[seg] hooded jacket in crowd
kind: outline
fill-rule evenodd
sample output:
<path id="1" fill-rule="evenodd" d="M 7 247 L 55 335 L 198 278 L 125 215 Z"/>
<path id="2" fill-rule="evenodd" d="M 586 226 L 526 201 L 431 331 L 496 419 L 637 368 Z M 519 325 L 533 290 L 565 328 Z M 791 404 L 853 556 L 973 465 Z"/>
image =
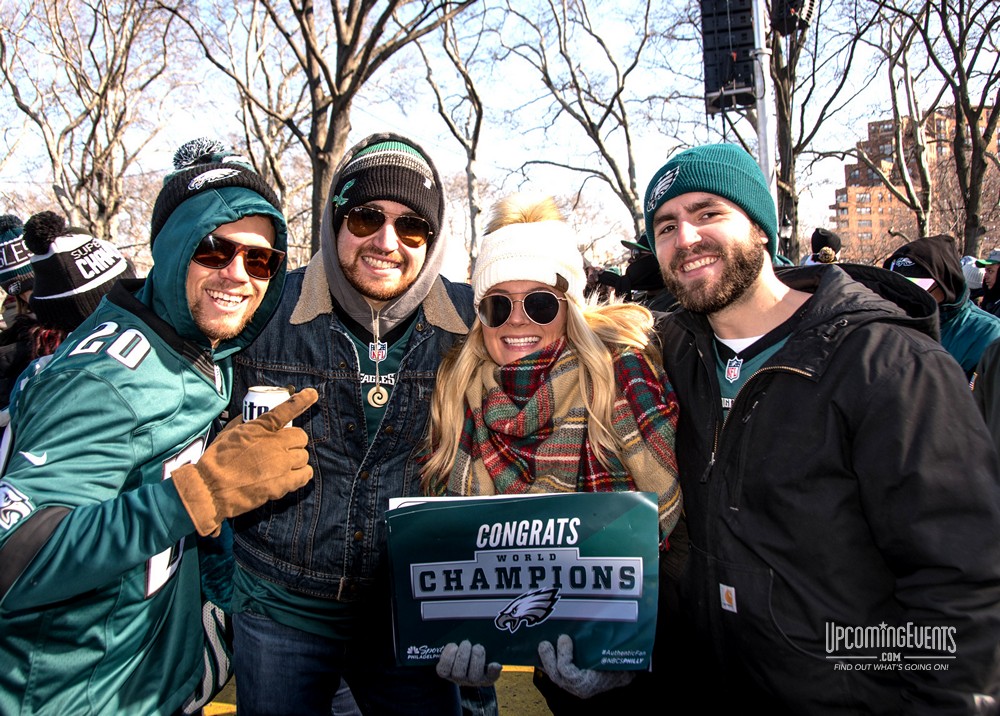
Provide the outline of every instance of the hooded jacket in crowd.
<path id="1" fill-rule="evenodd" d="M 321 223 L 321 247 L 306 267 L 289 273 L 283 300 L 272 322 L 252 347 L 238 357 L 231 414 L 238 414 L 242 397 L 252 385 L 287 385 L 317 388 L 319 400 L 302 427 L 308 432 L 314 480 L 302 490 L 236 519 L 234 551 L 237 562 L 234 613 L 252 612 L 297 629 L 345 640 L 357 638 L 378 663 L 353 658 L 353 667 L 364 672 L 347 675 L 353 690 L 361 678 L 377 679 L 386 658 L 393 662 L 385 520 L 389 497 L 420 495 L 419 453 L 425 431 L 437 368 L 442 357 L 468 330 L 474 317 L 471 288 L 439 276 L 447 243 L 439 233 L 444 207 L 439 176 L 429 161 L 421 170 L 434 173 L 422 189 L 411 186 L 410 196 L 400 192 L 400 168 L 379 164 L 378 181 L 348 180 L 337 194 L 345 167 L 380 161 L 380 147 L 398 143 L 415 148 L 410 140 L 390 134 L 374 134 L 347 151 L 332 181 L 330 199 Z M 435 204 L 421 213 L 435 231 L 420 271 L 409 289 L 377 310 L 345 278 L 338 256 L 334 215 L 352 204 L 362 184 L 381 198 L 407 204 Z M 435 201 L 424 195 L 428 190 L 437 194 Z M 383 387 L 384 403 L 376 398 Z"/>
<path id="2" fill-rule="evenodd" d="M 986 347 L 1000 337 L 1000 318 L 981 309 L 970 300 L 970 293 L 953 239 L 945 234 L 917 239 L 899 248 L 884 262 L 883 267 L 907 276 L 916 277 L 925 276 L 933 279 L 944 295 L 939 305 L 941 343 L 961 365 L 967 377 L 970 378 Z"/>
<path id="3" fill-rule="evenodd" d="M 908 714 L 975 713 L 979 703 L 996 705 L 998 640 L 1000 636 L 1000 541 L 996 538 L 998 457 L 957 364 L 937 342 L 936 310 L 931 296 L 902 278 L 873 267 L 828 265 L 787 269 L 777 274 L 790 288 L 814 294 L 800 310 L 788 341 L 743 385 L 723 423 L 712 329 L 706 317 L 681 310 L 664 319 L 661 332 L 666 367 L 681 406 L 677 452 L 691 551 L 680 585 L 685 611 L 675 622 L 693 624 L 698 636 L 675 660 L 718 699 L 732 698 L 738 708 L 773 714 Z M 921 637 L 898 648 L 891 639 L 908 626 Z M 922 656 L 876 668 L 883 653 Z M 834 640 L 837 628 L 852 629 L 850 643 Z"/>
<path id="4" fill-rule="evenodd" d="M 214 187 L 210 180 L 175 208 L 153 237 L 152 254 L 155 264 L 144 282 L 119 283 L 52 355 L 32 364 L 11 397 L 13 448 L 0 484 L 0 714 L 176 714 L 193 701 L 199 688 L 216 689 L 222 685 L 202 683 L 209 674 L 229 669 L 220 641 L 203 644 L 203 604 L 193 523 L 169 476 L 174 467 L 199 460 L 213 422 L 229 402 L 232 385 L 232 356 L 252 342 L 275 309 L 282 290 L 284 267 L 272 280 L 253 319 L 239 335 L 213 348 L 191 316 L 186 291 L 188 268 L 196 245 L 217 227 L 256 214 L 273 219 L 277 249 L 286 250 L 287 236 L 282 212 L 256 192 L 242 186 Z M 205 627 L 213 634 L 218 612 L 209 611 Z M 208 164 L 191 175 L 218 170 L 222 164 Z"/>

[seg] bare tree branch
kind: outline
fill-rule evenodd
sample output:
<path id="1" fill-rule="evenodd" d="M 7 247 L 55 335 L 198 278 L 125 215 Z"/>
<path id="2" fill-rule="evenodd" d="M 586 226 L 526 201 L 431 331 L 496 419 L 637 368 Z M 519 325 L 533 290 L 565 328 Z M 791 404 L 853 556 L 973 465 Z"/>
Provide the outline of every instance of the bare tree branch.
<path id="1" fill-rule="evenodd" d="M 363 85 L 400 49 L 423 37 L 466 9 L 474 0 L 407 1 L 403 0 L 359 1 L 328 0 L 328 6 L 309 0 L 255 0 L 249 10 L 220 0 L 214 4 L 217 17 L 254 16 L 257 23 L 272 25 L 276 33 L 265 63 L 262 56 L 253 58 L 254 66 L 237 69 L 225 50 L 227 43 L 203 25 L 197 8 L 190 8 L 178 0 L 156 0 L 181 20 L 201 47 L 207 59 L 231 81 L 245 104 L 272 118 L 293 134 L 311 163 L 312 199 L 311 243 L 313 252 L 319 248 L 319 227 L 333 170 L 346 148 L 352 103 Z M 299 90 L 290 94 L 309 100 L 300 105 L 273 106 L 274 97 L 260 86 L 262 65 L 278 61 L 286 68 L 288 82 L 299 84 Z"/>
<path id="2" fill-rule="evenodd" d="M 126 174 L 162 127 L 156 124 L 160 106 L 174 87 L 168 76 L 171 28 L 169 17 L 161 16 L 153 3 L 146 0 L 83 4 L 64 0 L 52 0 L 44 3 L 20 4 L 18 8 L 4 7 L 0 36 L 0 79 L 20 112 L 42 139 L 51 173 L 54 199 L 70 222 L 88 229 L 94 235 L 116 241 L 121 218 L 129 201 L 123 188 Z"/>

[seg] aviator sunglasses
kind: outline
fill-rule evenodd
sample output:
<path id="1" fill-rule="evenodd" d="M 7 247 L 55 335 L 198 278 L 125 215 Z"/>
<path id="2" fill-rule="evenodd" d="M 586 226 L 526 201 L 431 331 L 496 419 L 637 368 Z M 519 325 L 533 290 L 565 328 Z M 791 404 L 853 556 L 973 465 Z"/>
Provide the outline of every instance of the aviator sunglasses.
<path id="1" fill-rule="evenodd" d="M 196 263 L 209 269 L 222 269 L 229 265 L 238 254 L 243 254 L 244 267 L 250 277 L 262 280 L 269 280 L 277 273 L 286 255 L 283 251 L 265 247 L 251 246 L 235 242 L 225 238 L 209 234 L 196 246 L 192 259 Z"/>
<path id="2" fill-rule="evenodd" d="M 559 313 L 560 303 L 568 299 L 559 297 L 548 291 L 535 291 L 525 295 L 523 299 L 512 299 L 503 294 L 495 294 L 484 296 L 478 308 L 478 316 L 484 325 L 491 328 L 498 328 L 508 321 L 513 311 L 513 304 L 521 303 L 525 314 L 531 321 L 538 325 L 546 325 L 555 320 Z"/>
<path id="3" fill-rule="evenodd" d="M 392 218 L 392 224 L 395 232 L 401 242 L 411 248 L 418 248 L 426 243 L 433 235 L 429 223 L 424 219 L 416 215 L 400 214 L 390 214 L 378 208 L 370 206 L 357 206 L 348 211 L 346 217 L 348 230 L 358 238 L 365 238 L 380 230 L 388 218 Z"/>

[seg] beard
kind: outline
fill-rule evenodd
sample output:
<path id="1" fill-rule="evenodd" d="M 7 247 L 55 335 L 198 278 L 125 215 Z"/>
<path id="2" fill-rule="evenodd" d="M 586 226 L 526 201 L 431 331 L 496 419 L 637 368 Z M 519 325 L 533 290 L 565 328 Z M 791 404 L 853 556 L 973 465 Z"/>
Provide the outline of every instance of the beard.
<path id="1" fill-rule="evenodd" d="M 759 277 L 767 253 L 756 232 L 751 232 L 750 239 L 732 241 L 724 245 L 703 240 L 691 250 L 678 251 L 668 267 L 661 270 L 666 287 L 684 308 L 693 313 L 712 315 L 740 300 Z M 707 279 L 694 282 L 683 283 L 676 278 L 681 272 L 681 266 L 692 257 L 709 252 L 718 254 L 723 264 L 723 272 L 713 284 Z"/>
<path id="2" fill-rule="evenodd" d="M 189 299 L 188 306 L 194 323 L 204 336 L 214 343 L 224 342 L 235 338 L 240 335 L 247 326 L 251 322 L 262 299 L 262 295 L 249 298 L 243 311 L 238 314 L 219 314 L 203 303 Z"/>
<path id="3" fill-rule="evenodd" d="M 364 297 L 383 302 L 391 300 L 403 295 L 416 279 L 416 274 L 410 275 L 409 264 L 406 257 L 392 256 L 393 260 L 401 260 L 404 268 L 400 279 L 389 282 L 375 280 L 364 273 L 360 266 L 362 260 L 360 250 L 349 264 L 341 261 L 341 269 L 348 283 Z"/>

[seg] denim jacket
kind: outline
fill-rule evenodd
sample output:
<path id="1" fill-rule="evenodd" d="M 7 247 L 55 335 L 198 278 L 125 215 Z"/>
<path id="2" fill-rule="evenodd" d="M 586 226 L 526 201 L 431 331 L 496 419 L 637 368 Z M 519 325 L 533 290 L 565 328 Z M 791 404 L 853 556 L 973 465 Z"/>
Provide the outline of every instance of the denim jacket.
<path id="1" fill-rule="evenodd" d="M 283 302 L 260 338 L 237 358 L 231 415 L 236 415 L 249 385 L 316 387 L 320 400 L 294 423 L 307 431 L 314 479 L 304 488 L 236 519 L 234 553 L 243 568 L 274 583 L 311 596 L 348 602 L 363 599 L 377 580 L 386 578 L 386 527 L 384 517 L 390 497 L 419 495 L 420 474 L 416 458 L 425 434 L 437 368 L 445 353 L 467 333 L 473 314 L 471 287 L 439 278 L 419 308 L 406 352 L 401 362 L 382 423 L 372 444 L 368 444 L 357 351 L 346 329 L 334 312 L 320 253 L 315 254 L 308 267 L 288 274 Z"/>

